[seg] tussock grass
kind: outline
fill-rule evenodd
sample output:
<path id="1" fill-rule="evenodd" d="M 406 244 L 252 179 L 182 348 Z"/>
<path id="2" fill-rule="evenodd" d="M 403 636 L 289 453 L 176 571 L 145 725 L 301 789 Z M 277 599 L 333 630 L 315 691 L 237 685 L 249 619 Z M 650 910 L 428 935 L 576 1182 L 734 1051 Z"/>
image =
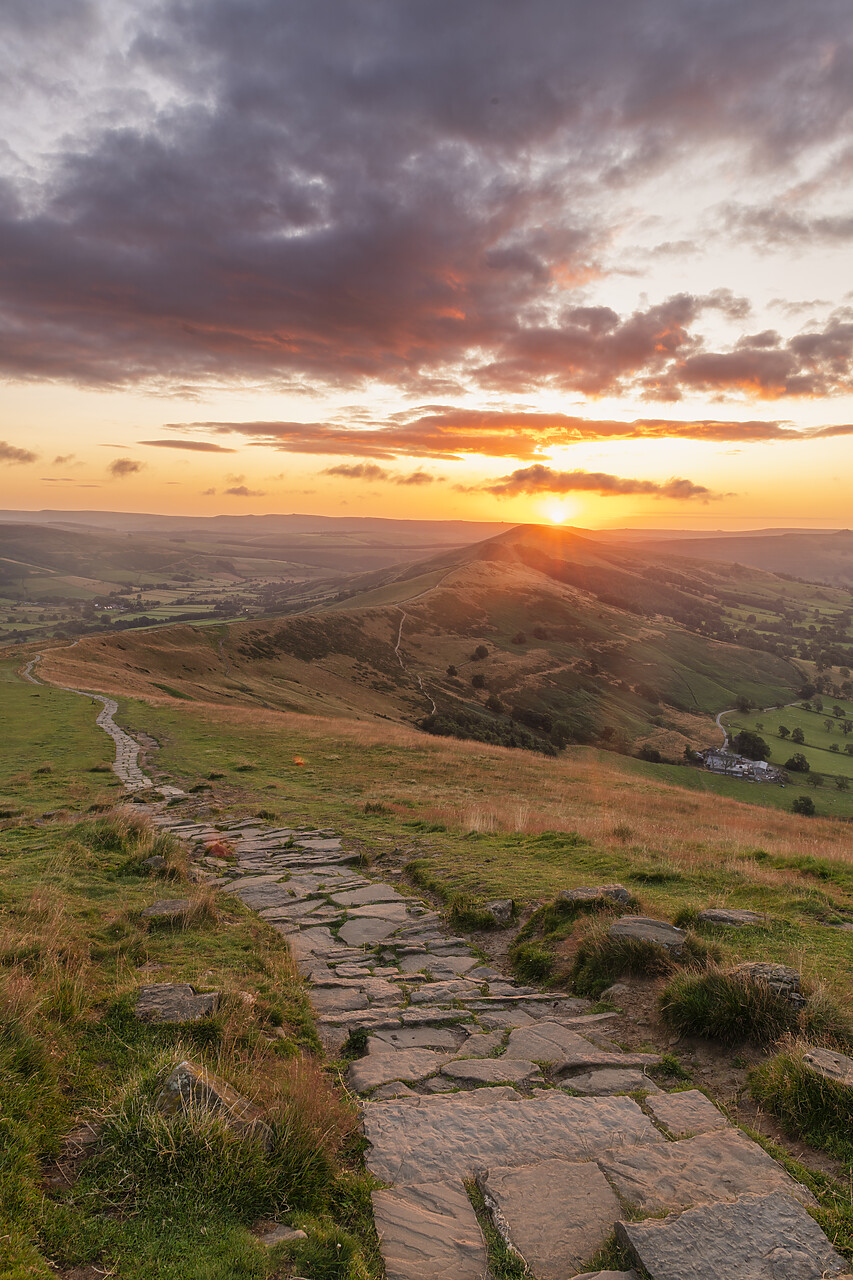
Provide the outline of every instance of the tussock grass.
<path id="1" fill-rule="evenodd" d="M 853 1042 L 853 1029 L 849 1017 L 823 988 L 804 989 L 807 1004 L 799 1009 L 764 983 L 750 980 L 741 974 L 728 972 L 716 966 L 701 974 L 692 973 L 676 975 L 661 996 L 661 1015 L 668 1026 L 682 1035 L 697 1035 L 731 1044 L 746 1041 L 762 1045 L 772 1044 L 787 1034 L 803 1034 L 826 1041 L 847 1044 Z"/>
<path id="2" fill-rule="evenodd" d="M 679 954 L 675 955 L 666 947 L 643 939 L 610 937 L 607 922 L 595 922 L 588 929 L 575 950 L 570 976 L 573 989 L 580 995 L 595 999 L 622 975 L 659 976 L 673 974 L 679 969 L 702 969 L 719 957 L 719 950 L 689 931 Z"/>
<path id="3" fill-rule="evenodd" d="M 536 909 L 519 931 L 509 949 L 508 955 L 513 972 L 522 982 L 541 981 L 553 976 L 556 961 L 555 949 L 561 941 L 570 935 L 579 917 L 599 913 L 610 915 L 623 912 L 626 907 L 605 896 L 595 899 L 571 901 L 558 897 Z"/>
<path id="4" fill-rule="evenodd" d="M 752 1071 L 749 1078 L 750 1090 L 756 1100 L 780 1119 L 787 1132 L 849 1164 L 853 1166 L 853 1088 L 823 1078 L 805 1064 L 804 1055 L 809 1046 L 807 1041 L 791 1036 L 784 1041 L 779 1053 Z"/>

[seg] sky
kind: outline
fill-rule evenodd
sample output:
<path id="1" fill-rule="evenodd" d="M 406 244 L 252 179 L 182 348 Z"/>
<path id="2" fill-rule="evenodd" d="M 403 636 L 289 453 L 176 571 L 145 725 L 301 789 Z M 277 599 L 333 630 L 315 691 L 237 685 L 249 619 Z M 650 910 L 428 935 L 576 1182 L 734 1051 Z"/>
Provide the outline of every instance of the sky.
<path id="1" fill-rule="evenodd" d="M 3 0 L 0 20 L 0 508 L 149 511 L 192 514 L 288 512 L 673 528 L 847 527 L 852 524 L 849 479 L 853 457 L 853 8 L 844 0 L 392 0 Z"/>

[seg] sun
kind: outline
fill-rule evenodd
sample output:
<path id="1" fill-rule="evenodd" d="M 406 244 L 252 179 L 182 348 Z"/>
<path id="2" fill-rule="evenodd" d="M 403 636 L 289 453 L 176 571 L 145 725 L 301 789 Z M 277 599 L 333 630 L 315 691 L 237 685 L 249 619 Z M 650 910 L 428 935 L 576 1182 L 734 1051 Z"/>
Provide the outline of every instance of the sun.
<path id="1" fill-rule="evenodd" d="M 547 520 L 554 525 L 563 525 L 576 511 L 576 504 L 568 500 L 560 498 L 548 499 L 541 508 Z"/>

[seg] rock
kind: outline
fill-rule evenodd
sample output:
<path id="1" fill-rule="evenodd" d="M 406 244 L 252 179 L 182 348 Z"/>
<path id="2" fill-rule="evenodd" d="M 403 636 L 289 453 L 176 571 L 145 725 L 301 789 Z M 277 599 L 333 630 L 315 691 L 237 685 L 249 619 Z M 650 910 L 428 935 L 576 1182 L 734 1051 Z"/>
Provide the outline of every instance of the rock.
<path id="1" fill-rule="evenodd" d="M 720 926 L 735 927 L 741 927 L 753 925 L 767 925 L 767 917 L 749 910 L 738 909 L 709 908 L 699 912 L 697 919 L 702 923 Z"/>
<path id="2" fill-rule="evenodd" d="M 476 1058 L 462 1061 L 454 1061 L 442 1067 L 442 1075 L 455 1081 L 475 1084 L 512 1083 L 520 1083 L 541 1078 L 540 1068 L 536 1063 L 522 1060 Z"/>
<path id="3" fill-rule="evenodd" d="M 156 1109 L 165 1116 L 173 1116 L 190 1107 L 203 1109 L 219 1116 L 229 1128 L 241 1136 L 259 1140 L 268 1150 L 272 1143 L 272 1132 L 258 1107 L 240 1094 L 222 1079 L 187 1061 L 182 1061 L 170 1074 L 156 1100 Z"/>
<path id="4" fill-rule="evenodd" d="M 420 1096 L 402 1082 L 395 1081 L 382 1085 L 375 1089 L 373 1096 L 374 1100 L 380 1101 L 384 1101 L 402 1098 L 417 1098 Z"/>
<path id="5" fill-rule="evenodd" d="M 483 910 L 491 916 L 498 927 L 505 928 L 512 924 L 514 917 L 514 904 L 511 898 L 491 900 L 483 905 Z"/>
<path id="6" fill-rule="evenodd" d="M 599 1169 L 591 1163 L 574 1163 L 559 1159 L 549 1159 L 534 1165 L 520 1168 L 500 1167 L 476 1174 L 476 1180 L 499 1232 L 510 1246 L 520 1253 L 531 1272 L 540 1280 L 565 1280 L 601 1247 L 620 1214 L 619 1202 Z"/>
<path id="7" fill-rule="evenodd" d="M 372 1193 L 375 1222 L 380 1239 L 387 1280 L 481 1280 L 487 1273 L 486 1249 L 475 1213 L 461 1183 L 432 1182 L 395 1190 L 379 1190 Z"/>
<path id="8" fill-rule="evenodd" d="M 803 1061 L 806 1066 L 826 1080 L 849 1087 L 853 1089 L 853 1058 L 825 1048 L 814 1046 L 809 1046 L 803 1050 Z"/>
<path id="9" fill-rule="evenodd" d="M 665 1126 L 673 1137 L 701 1134 L 727 1128 L 729 1124 L 726 1118 L 708 1098 L 698 1090 L 687 1090 L 682 1092 L 662 1093 L 646 1100 L 646 1107 L 656 1121 Z"/>
<path id="10" fill-rule="evenodd" d="M 373 1147 L 364 1154 L 370 1172 L 381 1181 L 405 1184 L 468 1176 L 472 1167 L 505 1166 L 508 1151 L 519 1165 L 551 1158 L 586 1160 L 591 1152 L 625 1144 L 663 1145 L 665 1140 L 634 1100 L 626 1097 L 573 1098 L 559 1091 L 547 1091 L 530 1099 L 498 1100 L 491 1089 L 430 1099 L 426 1106 L 402 1102 L 364 1103 L 364 1134 Z M 489 1096 L 486 1105 L 468 1105 L 471 1099 L 479 1101 L 481 1094 Z"/>
<path id="11" fill-rule="evenodd" d="M 573 889 L 561 891 L 558 895 L 558 900 L 574 903 L 580 903 L 608 899 L 624 905 L 630 904 L 632 900 L 632 895 L 621 883 L 596 886 L 581 886 Z"/>
<path id="12" fill-rule="evenodd" d="M 595 1067 L 635 1068 L 658 1062 L 657 1055 L 640 1053 L 630 1054 L 609 1052 L 598 1047 L 576 1031 L 557 1022 L 543 1020 L 532 1026 L 515 1029 L 510 1034 L 505 1054 L 506 1058 L 518 1058 L 550 1062 L 555 1073 L 563 1073 L 570 1070 Z"/>
<path id="13" fill-rule="evenodd" d="M 189 983 L 162 983 L 140 987 L 135 1012 L 138 1019 L 157 1024 L 172 1024 L 196 1021 L 213 1014 L 218 1006 L 220 998 L 220 992 L 198 994 Z"/>
<path id="14" fill-rule="evenodd" d="M 447 1060 L 447 1056 L 427 1049 L 411 1049 L 395 1050 L 382 1046 L 376 1052 L 371 1044 L 371 1050 L 366 1056 L 351 1063 L 348 1073 L 350 1087 L 361 1093 L 391 1081 L 417 1081 L 435 1073 Z"/>
<path id="15" fill-rule="evenodd" d="M 801 992 L 801 977 L 798 971 L 782 964 L 769 962 L 746 962 L 736 966 L 731 972 L 745 980 L 762 984 L 796 1007 L 803 1007 L 807 1001 Z"/>
<path id="16" fill-rule="evenodd" d="M 609 936 L 616 939 L 630 939 L 649 942 L 662 946 L 677 954 L 681 949 L 687 936 L 685 931 L 667 922 L 639 916 L 623 916 L 609 928 Z"/>
<path id="17" fill-rule="evenodd" d="M 458 1057 L 463 1058 L 486 1058 L 498 1053 L 503 1043 L 503 1032 L 497 1030 L 484 1034 L 471 1034 L 459 1048 Z"/>
<path id="18" fill-rule="evenodd" d="M 164 870 L 167 866 L 166 859 L 160 855 L 154 855 L 142 861 L 142 866 L 151 871 L 155 872 Z"/>
<path id="19" fill-rule="evenodd" d="M 396 1049 L 419 1048 L 441 1049 L 452 1052 L 458 1049 L 460 1039 L 464 1032 L 452 1030 L 448 1028 L 424 1027 L 401 1028 L 375 1032 L 374 1039 Z"/>
<path id="20" fill-rule="evenodd" d="M 628 1246 L 653 1280 L 763 1280 L 822 1280 L 844 1274 L 847 1265 L 806 1210 L 784 1193 L 763 1196 L 747 1195 L 733 1203 L 708 1204 L 664 1219 L 639 1222 L 616 1222 L 617 1242 Z"/>
<path id="21" fill-rule="evenodd" d="M 747 1193 L 767 1194 L 779 1192 L 807 1203 L 813 1203 L 812 1194 L 794 1180 L 759 1146 L 733 1128 L 647 1149 L 628 1148 L 596 1155 L 597 1162 L 623 1201 L 643 1215 L 654 1214 L 664 1210 L 683 1209 L 699 1204 L 732 1200 Z"/>
<path id="22" fill-rule="evenodd" d="M 616 982 L 601 993 L 600 999 L 603 1001 L 611 1001 L 616 1004 L 622 999 L 630 995 L 631 989 L 628 984 L 621 982 Z"/>
<path id="23" fill-rule="evenodd" d="M 603 1067 L 571 1075 L 565 1082 L 566 1086 L 575 1092 L 587 1095 L 612 1095 L 636 1092 L 641 1090 L 651 1093 L 660 1093 L 658 1086 L 640 1070 L 611 1067 Z"/>
<path id="24" fill-rule="evenodd" d="M 303 1239 L 307 1239 L 307 1233 L 302 1230 L 291 1228 L 283 1224 L 279 1224 L 256 1235 L 258 1242 L 269 1248 L 285 1243 Z"/>
<path id="25" fill-rule="evenodd" d="M 637 1272 L 632 1269 L 629 1271 L 622 1271 L 608 1270 L 592 1272 L 585 1272 L 575 1277 L 574 1280 L 640 1280 Z"/>
<path id="26" fill-rule="evenodd" d="M 185 919 L 191 910 L 191 901 L 186 898 L 168 900 L 159 900 L 144 909 L 140 914 L 143 919 L 177 923 Z"/>
<path id="27" fill-rule="evenodd" d="M 469 955 L 461 956 L 432 956 L 424 952 L 405 955 L 401 958 L 400 968 L 404 974 L 413 974 L 424 971 L 437 978 L 448 978 L 458 974 L 469 973 L 478 966 L 477 958 Z"/>
<path id="28" fill-rule="evenodd" d="M 372 946 L 394 933 L 399 926 L 399 921 L 390 921 L 372 918 L 358 918 L 349 920 L 338 930 L 338 935 L 342 942 L 352 947 L 359 947 Z"/>
<path id="29" fill-rule="evenodd" d="M 406 904 L 407 899 L 392 887 L 379 883 L 361 887 L 349 892 L 340 892 L 331 894 L 331 900 L 338 905 L 346 907 L 351 907 L 374 903 L 391 902 Z"/>

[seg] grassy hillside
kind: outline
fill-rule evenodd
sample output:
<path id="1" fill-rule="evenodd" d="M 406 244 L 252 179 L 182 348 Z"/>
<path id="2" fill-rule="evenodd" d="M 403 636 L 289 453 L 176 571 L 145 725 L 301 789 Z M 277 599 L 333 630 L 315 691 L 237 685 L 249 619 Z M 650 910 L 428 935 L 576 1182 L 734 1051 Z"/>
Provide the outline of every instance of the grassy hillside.
<path id="1" fill-rule="evenodd" d="M 742 534 L 690 539 L 655 539 L 654 543 L 638 544 L 643 549 L 664 556 L 684 557 L 719 562 L 737 562 L 775 573 L 846 588 L 853 586 L 853 531 L 842 530 L 831 533 L 813 531 L 801 533 L 791 531 L 753 535 Z"/>

